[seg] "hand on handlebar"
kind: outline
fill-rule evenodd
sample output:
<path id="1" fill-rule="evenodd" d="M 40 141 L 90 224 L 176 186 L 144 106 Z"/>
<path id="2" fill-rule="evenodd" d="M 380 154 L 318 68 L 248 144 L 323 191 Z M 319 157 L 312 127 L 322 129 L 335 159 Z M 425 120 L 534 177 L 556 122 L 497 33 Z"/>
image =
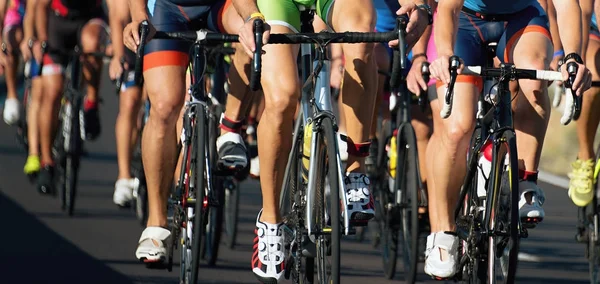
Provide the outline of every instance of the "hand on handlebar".
<path id="1" fill-rule="evenodd" d="M 398 15 L 403 15 L 408 14 L 409 18 L 406 28 L 406 42 L 409 49 L 416 43 L 424 32 L 427 27 L 429 21 L 427 12 L 425 10 L 417 8 L 415 3 L 410 3 L 409 5 L 405 5 L 400 8 L 396 13 Z M 398 46 L 398 39 L 391 41 L 388 43 L 390 47 L 394 47 Z"/>
<path id="2" fill-rule="evenodd" d="M 422 68 L 423 63 L 428 61 L 423 57 L 418 57 L 413 60 L 411 68 L 407 76 L 406 81 L 407 87 L 409 91 L 418 96 L 423 92 L 427 90 L 427 82 L 423 79 Z"/>
<path id="3" fill-rule="evenodd" d="M 255 49 L 254 30 L 254 20 L 258 18 L 252 18 L 247 21 L 244 24 L 240 29 L 238 33 L 239 35 L 239 41 L 243 47 L 248 56 L 253 57 Z M 265 21 L 263 24 L 264 33 L 263 34 L 263 44 L 267 44 L 270 33 L 270 26 Z"/>
<path id="4" fill-rule="evenodd" d="M 440 81 L 446 85 L 450 84 L 451 80 L 450 69 L 450 56 L 446 55 L 441 55 L 431 63 L 430 68 L 431 76 L 437 80 Z M 465 66 L 461 58 L 460 63 L 457 70 L 457 74 L 461 74 L 462 70 Z"/>
<path id="5" fill-rule="evenodd" d="M 138 19 L 132 19 L 131 23 L 127 24 L 123 32 L 123 39 L 125 46 L 134 52 L 136 52 L 138 47 L 140 43 L 140 36 L 139 32 L 141 23 L 146 20 L 148 23 L 149 31 L 147 36 L 146 41 L 148 41 L 155 35 L 156 31 L 152 24 L 145 17 L 141 17 Z"/>
<path id="6" fill-rule="evenodd" d="M 565 63 L 560 67 L 560 71 L 564 80 L 563 81 L 569 80 L 569 74 L 567 66 L 568 66 L 570 62 L 573 62 L 577 64 L 577 71 L 574 79 L 571 85 L 572 91 L 578 96 L 580 96 L 587 90 L 591 87 L 592 80 L 592 76 L 590 71 L 585 65 L 577 63 L 573 61 L 569 61 L 569 62 Z"/>
<path id="7" fill-rule="evenodd" d="M 119 57 L 113 56 L 110 63 L 109 68 L 109 76 L 111 80 L 115 80 L 121 76 L 124 71 L 123 69 L 123 65 L 121 64 L 121 60 Z"/>

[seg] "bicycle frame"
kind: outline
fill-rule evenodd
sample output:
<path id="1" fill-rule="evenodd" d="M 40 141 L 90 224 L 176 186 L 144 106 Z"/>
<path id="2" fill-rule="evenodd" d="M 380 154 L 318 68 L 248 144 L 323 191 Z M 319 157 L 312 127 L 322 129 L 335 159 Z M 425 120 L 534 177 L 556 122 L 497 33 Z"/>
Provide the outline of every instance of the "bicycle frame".
<path id="1" fill-rule="evenodd" d="M 313 54 L 312 49 L 312 44 L 301 44 L 300 52 L 301 52 L 302 79 L 305 83 L 302 89 L 300 104 L 301 111 L 294 130 L 294 137 L 298 137 L 302 128 L 300 124 L 305 125 L 312 123 L 318 126 L 321 119 L 326 116 L 336 121 L 331 101 L 330 84 L 329 85 L 331 63 L 327 55 L 327 46 L 324 46 L 316 52 L 316 58 Z M 313 212 L 317 191 L 317 171 L 309 171 L 308 180 L 308 185 L 306 188 L 306 214 L 304 219 L 306 231 L 313 241 L 316 233 L 314 230 L 315 226 Z M 300 6 L 301 16 L 301 33 L 308 33 L 313 31 L 312 22 L 314 7 L 310 7 Z M 310 144 L 311 153 L 317 153 L 319 145 L 318 140 L 320 134 L 317 127 L 313 127 L 313 133 Z M 347 211 L 347 205 L 342 201 L 342 209 L 344 213 L 344 234 L 348 235 L 352 233 L 350 229 L 350 221 Z M 339 151 L 336 151 L 338 170 L 338 177 L 340 181 L 343 181 L 341 162 Z M 309 168 L 316 168 L 319 161 L 318 155 L 312 155 L 309 160 Z M 340 194 L 337 198 L 343 200 L 345 193 L 342 182 L 340 184 Z M 335 149 L 340 149 L 336 141 Z M 289 170 L 289 161 L 286 170 L 286 174 Z M 283 189 L 286 190 L 287 186 L 286 182 Z M 292 149 L 291 154 L 298 149 Z M 340 214 L 335 211 L 330 214 Z M 314 78 L 313 74 L 318 74 Z"/>

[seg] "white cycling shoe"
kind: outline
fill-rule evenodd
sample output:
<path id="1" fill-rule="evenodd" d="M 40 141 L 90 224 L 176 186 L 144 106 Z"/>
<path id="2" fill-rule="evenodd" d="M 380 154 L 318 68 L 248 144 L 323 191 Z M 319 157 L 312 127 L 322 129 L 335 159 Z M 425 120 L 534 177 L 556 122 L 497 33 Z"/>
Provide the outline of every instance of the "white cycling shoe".
<path id="1" fill-rule="evenodd" d="M 522 223 L 526 224 L 530 226 L 534 226 L 538 223 L 542 221 L 545 216 L 545 212 L 542 206 L 545 200 L 545 196 L 543 191 L 541 189 L 536 183 L 529 181 L 520 181 L 519 184 L 520 197 L 519 204 L 519 212 Z M 525 195 L 531 192 L 531 202 L 528 204 Z"/>
<path id="2" fill-rule="evenodd" d="M 429 275 L 439 280 L 453 277 L 456 273 L 457 266 L 456 264 L 457 260 L 459 239 L 454 233 L 443 232 L 431 233 L 427 238 L 427 242 L 425 254 L 425 261 L 424 272 Z M 447 254 L 446 260 L 442 260 L 442 252 L 439 250 L 445 250 Z"/>
<path id="3" fill-rule="evenodd" d="M 161 227 L 148 227 L 143 231 L 139 241 L 138 246 L 135 253 L 137 259 L 146 263 L 161 262 L 166 259 L 167 251 L 165 244 L 170 237 L 171 234 L 169 230 Z"/>
<path id="4" fill-rule="evenodd" d="M 113 202 L 117 205 L 121 207 L 125 207 L 129 205 L 134 198 L 133 193 L 138 191 L 139 184 L 139 180 L 135 178 L 129 179 L 119 179 L 115 184 L 115 190 L 113 196 Z"/>
<path id="5" fill-rule="evenodd" d="M 255 234 L 251 266 L 253 272 L 259 281 L 264 284 L 277 284 L 282 279 L 285 272 L 285 244 L 284 223 L 272 224 L 260 221 L 262 209 L 257 218 L 256 223 Z"/>
<path id="6" fill-rule="evenodd" d="M 20 104 L 18 99 L 13 98 L 9 98 L 5 100 L 3 115 L 3 118 L 5 122 L 9 125 L 15 125 L 18 121 L 20 117 Z"/>

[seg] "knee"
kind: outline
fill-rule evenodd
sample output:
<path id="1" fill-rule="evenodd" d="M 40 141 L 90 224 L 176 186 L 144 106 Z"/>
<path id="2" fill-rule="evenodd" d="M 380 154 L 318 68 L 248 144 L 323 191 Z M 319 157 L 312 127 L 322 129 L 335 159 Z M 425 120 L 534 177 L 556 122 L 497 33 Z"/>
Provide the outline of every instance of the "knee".
<path id="1" fill-rule="evenodd" d="M 474 126 L 472 122 L 463 121 L 465 122 L 447 124 L 443 127 L 445 127 L 442 142 L 443 140 L 448 148 L 458 150 L 462 148 L 467 147 L 470 136 L 473 131 Z"/>
<path id="2" fill-rule="evenodd" d="M 425 141 L 429 139 L 431 128 L 428 122 L 423 120 L 417 119 L 413 119 L 412 123 L 411 123 L 415 131 L 415 134 L 417 141 Z"/>
<path id="3" fill-rule="evenodd" d="M 171 127 L 175 127 L 178 118 L 182 107 L 182 103 L 180 100 L 173 98 L 162 98 L 151 102 L 152 106 L 150 109 L 150 114 L 149 118 L 154 122 L 153 126 L 157 127 L 159 129 L 165 129 Z"/>
<path id="4" fill-rule="evenodd" d="M 43 83 L 43 94 L 41 99 L 44 103 L 44 105 L 49 104 L 47 105 L 52 105 L 57 102 L 58 102 L 61 96 L 62 92 L 62 84 L 59 84 L 50 80 L 47 81 Z"/>
<path id="5" fill-rule="evenodd" d="M 126 91 L 121 93 L 120 96 L 124 96 L 125 97 L 120 100 L 119 115 L 126 115 L 130 116 L 136 113 L 136 109 L 139 108 L 140 100 L 139 96 L 136 96 L 136 95 L 135 91 L 128 90 Z"/>
<path id="6" fill-rule="evenodd" d="M 267 119 L 282 122 L 293 118 L 298 102 L 299 95 L 298 90 L 298 81 L 290 78 L 272 81 L 276 82 L 275 89 L 267 87 L 267 90 L 276 90 L 274 91 L 269 91 L 265 93 L 265 105 L 264 112 L 269 118 Z"/>

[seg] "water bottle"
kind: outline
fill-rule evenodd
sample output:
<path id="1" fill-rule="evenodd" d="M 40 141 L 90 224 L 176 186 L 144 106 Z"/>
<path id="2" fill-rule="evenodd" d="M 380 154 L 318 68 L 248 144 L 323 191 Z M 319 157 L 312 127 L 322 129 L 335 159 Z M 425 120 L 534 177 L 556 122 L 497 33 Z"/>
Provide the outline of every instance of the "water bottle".
<path id="1" fill-rule="evenodd" d="M 392 193 L 393 191 L 393 187 L 396 175 L 397 160 L 396 137 L 396 133 L 394 130 L 394 134 L 390 140 L 389 148 L 387 150 L 388 160 L 388 173 L 389 171 L 388 180 L 389 189 Z"/>
<path id="2" fill-rule="evenodd" d="M 308 179 L 308 171 L 310 162 L 311 150 L 311 146 L 313 130 L 312 127 L 312 122 L 308 122 L 304 129 L 303 149 L 302 160 L 302 176 L 305 181 L 309 180 Z"/>
<path id="3" fill-rule="evenodd" d="M 477 193 L 478 197 L 485 197 L 487 188 L 486 186 L 490 176 L 491 170 L 491 162 L 492 156 L 493 146 L 490 140 L 487 140 L 483 146 L 481 150 L 481 154 L 478 161 L 477 176 Z"/>

